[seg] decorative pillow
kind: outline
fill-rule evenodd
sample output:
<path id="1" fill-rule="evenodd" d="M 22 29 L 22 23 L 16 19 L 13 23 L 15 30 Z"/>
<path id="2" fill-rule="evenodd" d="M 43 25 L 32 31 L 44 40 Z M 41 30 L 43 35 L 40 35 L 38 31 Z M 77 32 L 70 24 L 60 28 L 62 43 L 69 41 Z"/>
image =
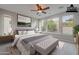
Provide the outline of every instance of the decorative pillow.
<path id="1" fill-rule="evenodd" d="M 27 31 L 27 34 L 35 34 L 35 31 L 33 30 L 29 31 Z"/>
<path id="2" fill-rule="evenodd" d="M 18 35 L 22 35 L 27 34 L 27 31 L 18 31 Z"/>

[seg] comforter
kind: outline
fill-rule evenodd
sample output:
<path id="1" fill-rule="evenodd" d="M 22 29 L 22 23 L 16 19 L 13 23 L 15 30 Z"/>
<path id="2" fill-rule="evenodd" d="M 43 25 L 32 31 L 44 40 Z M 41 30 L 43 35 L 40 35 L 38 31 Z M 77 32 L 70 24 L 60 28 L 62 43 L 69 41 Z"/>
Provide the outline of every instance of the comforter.
<path id="1" fill-rule="evenodd" d="M 35 53 L 35 49 L 36 50 L 43 54 L 48 54 L 49 52 L 49 50 L 50 52 L 52 48 L 53 49 L 56 45 L 57 47 L 58 42 L 59 41 L 55 38 L 50 37 L 50 35 L 42 34 L 35 34 L 31 35 L 22 35 L 16 38 L 13 44 L 14 47 L 16 45 L 18 49 L 21 53 L 23 55 L 27 55 L 34 54 Z M 41 52 L 44 51 L 43 53 Z M 53 40 L 54 39 L 56 40 Z M 47 47 L 48 47 L 48 48 L 47 49 Z"/>
<path id="2" fill-rule="evenodd" d="M 26 55 L 33 54 L 35 53 L 35 49 L 32 47 L 34 47 L 33 44 L 37 44 L 35 43 L 39 42 L 43 40 L 39 39 L 43 37 L 48 35 L 44 34 L 41 34 L 37 33 L 36 34 L 28 35 L 16 35 L 15 38 L 14 43 L 13 41 L 12 46 L 16 46 L 22 55 Z"/>

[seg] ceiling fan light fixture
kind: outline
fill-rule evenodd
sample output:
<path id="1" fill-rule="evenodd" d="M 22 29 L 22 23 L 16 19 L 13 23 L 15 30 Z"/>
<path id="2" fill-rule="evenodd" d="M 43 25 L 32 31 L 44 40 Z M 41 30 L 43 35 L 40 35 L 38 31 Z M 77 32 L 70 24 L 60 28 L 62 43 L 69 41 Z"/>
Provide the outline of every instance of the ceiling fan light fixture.
<path id="1" fill-rule="evenodd" d="M 42 13 L 42 11 L 40 10 L 36 12 Z"/>
<path id="2" fill-rule="evenodd" d="M 39 13 L 43 13 L 46 14 L 45 10 L 49 9 L 49 7 L 44 7 L 43 5 L 37 4 L 36 5 L 36 10 L 32 10 L 32 11 L 36 11 L 38 16 Z"/>

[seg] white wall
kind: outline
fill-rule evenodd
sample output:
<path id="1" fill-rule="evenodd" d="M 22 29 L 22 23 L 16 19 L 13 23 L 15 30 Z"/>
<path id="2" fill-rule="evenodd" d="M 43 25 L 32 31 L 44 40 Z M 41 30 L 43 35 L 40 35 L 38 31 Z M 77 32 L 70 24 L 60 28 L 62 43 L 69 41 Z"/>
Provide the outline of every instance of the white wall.
<path id="1" fill-rule="evenodd" d="M 1 12 L 0 14 L 0 36 L 2 33 L 2 23 L 1 16 Z"/>
<path id="2" fill-rule="evenodd" d="M 15 13 L 2 9 L 0 9 L 0 35 L 3 35 L 3 31 L 4 27 L 2 26 L 4 26 L 3 17 L 4 14 L 9 15 L 12 17 L 12 21 L 11 22 L 12 26 L 12 30 L 16 30 L 15 29 L 17 25 L 17 13 Z"/>
<path id="3" fill-rule="evenodd" d="M 75 20 L 74 20 L 76 25 L 79 25 L 79 13 L 75 14 L 74 13 Z"/>

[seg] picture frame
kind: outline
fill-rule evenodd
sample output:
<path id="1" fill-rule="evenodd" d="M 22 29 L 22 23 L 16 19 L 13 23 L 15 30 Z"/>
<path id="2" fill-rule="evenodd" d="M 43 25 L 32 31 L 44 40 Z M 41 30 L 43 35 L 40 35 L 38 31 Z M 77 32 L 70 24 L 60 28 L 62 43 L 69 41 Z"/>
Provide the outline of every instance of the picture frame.
<path id="1" fill-rule="evenodd" d="M 31 21 L 32 23 L 31 17 L 26 16 L 19 14 L 17 16 L 18 21 L 17 19 L 17 26 L 20 27 L 31 27 Z"/>

